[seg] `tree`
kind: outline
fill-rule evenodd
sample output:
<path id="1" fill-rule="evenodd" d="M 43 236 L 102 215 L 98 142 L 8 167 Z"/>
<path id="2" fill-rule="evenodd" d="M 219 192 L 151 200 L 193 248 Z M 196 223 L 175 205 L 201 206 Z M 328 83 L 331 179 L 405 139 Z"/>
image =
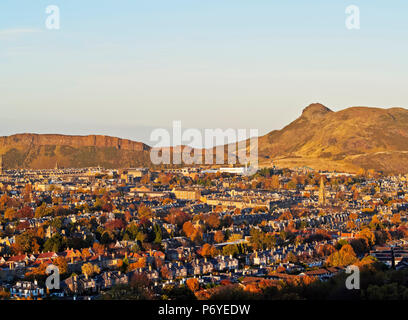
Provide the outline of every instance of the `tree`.
<path id="1" fill-rule="evenodd" d="M 48 239 L 47 240 L 44 244 L 44 251 L 47 252 L 60 252 L 63 247 L 63 243 L 62 238 L 60 234 L 57 234 L 52 237 Z"/>
<path id="2" fill-rule="evenodd" d="M 24 207 L 18 211 L 17 216 L 20 218 L 33 218 L 34 216 L 33 209 L 31 207 L 27 206 Z"/>
<path id="3" fill-rule="evenodd" d="M 7 208 L 4 214 L 4 218 L 10 220 L 12 220 L 16 218 L 17 213 L 15 209 L 13 208 Z"/>
<path id="4" fill-rule="evenodd" d="M 286 260 L 291 263 L 297 263 L 298 261 L 298 259 L 296 255 L 291 251 L 286 255 Z"/>
<path id="5" fill-rule="evenodd" d="M 194 278 L 190 278 L 186 280 L 187 287 L 193 292 L 196 292 L 200 287 L 200 285 L 198 279 Z"/>
<path id="6" fill-rule="evenodd" d="M 89 249 L 90 248 L 85 248 L 83 249 L 82 250 L 81 255 L 84 260 L 86 260 L 93 255 L 91 253 Z"/>
<path id="7" fill-rule="evenodd" d="M 169 211 L 169 213 L 166 217 L 165 220 L 170 223 L 173 224 L 174 224 L 180 227 L 183 226 L 184 223 L 190 220 L 191 220 L 191 215 L 179 209 L 175 208 L 171 208 Z"/>
<path id="8" fill-rule="evenodd" d="M 217 231 L 214 235 L 214 241 L 217 243 L 222 243 L 224 240 L 224 233 L 221 231 Z"/>
<path id="9" fill-rule="evenodd" d="M 357 238 L 362 238 L 367 240 L 368 245 L 374 245 L 375 243 L 375 236 L 374 232 L 373 232 L 368 228 L 364 228 L 357 234 Z"/>
<path id="10" fill-rule="evenodd" d="M 8 207 L 10 202 L 11 202 L 11 199 L 6 193 L 4 194 L 0 197 L 0 209 L 1 211 L 5 210 L 6 207 Z"/>
<path id="11" fill-rule="evenodd" d="M 239 254 L 239 250 L 237 246 L 238 245 L 227 245 L 223 247 L 222 252 L 224 256 L 234 256 L 238 254 Z"/>
<path id="12" fill-rule="evenodd" d="M 274 190 L 280 189 L 279 188 L 280 186 L 279 177 L 278 175 L 273 175 L 270 180 L 270 188 Z"/>
<path id="13" fill-rule="evenodd" d="M 377 215 L 374 215 L 371 220 L 371 221 L 369 225 L 372 230 L 381 230 L 383 228 L 382 224 L 379 219 Z"/>
<path id="14" fill-rule="evenodd" d="M 139 219 L 148 219 L 152 218 L 153 214 L 150 208 L 146 206 L 143 204 L 141 204 L 138 209 L 138 215 Z"/>
<path id="15" fill-rule="evenodd" d="M 283 213 L 282 213 L 278 219 L 281 220 L 292 220 L 293 218 L 292 214 L 288 211 Z"/>
<path id="16" fill-rule="evenodd" d="M 346 225 L 347 229 L 352 230 L 354 230 L 357 226 L 355 222 L 355 221 L 350 219 L 350 220 L 347 221 Z"/>
<path id="17" fill-rule="evenodd" d="M 150 286 L 150 281 L 145 274 L 134 274 L 130 281 L 129 285 L 119 284 L 121 285 L 116 285 L 110 290 L 103 294 L 102 299 L 107 300 L 150 300 L 154 298 L 151 292 Z"/>
<path id="18" fill-rule="evenodd" d="M 105 251 L 105 249 L 104 245 L 101 244 L 97 242 L 94 242 L 93 247 L 92 247 L 94 252 L 98 255 L 102 255 Z"/>
<path id="19" fill-rule="evenodd" d="M 0 300 L 6 300 L 10 298 L 10 293 L 6 291 L 1 288 L 0 291 Z"/>
<path id="20" fill-rule="evenodd" d="M 36 218 L 40 218 L 46 216 L 51 216 L 53 213 L 54 212 L 52 208 L 48 208 L 46 203 L 44 202 L 35 210 L 35 214 L 34 217 Z"/>
<path id="21" fill-rule="evenodd" d="M 320 245 L 317 249 L 317 254 L 320 256 L 325 257 L 330 255 L 336 251 L 336 250 L 333 245 L 329 244 L 322 244 L 324 245 Z"/>
<path id="22" fill-rule="evenodd" d="M 99 274 L 100 272 L 100 268 L 95 264 L 89 263 L 85 263 L 81 268 L 82 273 L 88 277 L 90 277 L 94 275 L 95 274 Z"/>
<path id="23" fill-rule="evenodd" d="M 57 257 L 53 262 L 53 264 L 57 266 L 59 268 L 59 272 L 62 276 L 62 274 L 66 274 L 68 271 L 68 265 L 66 259 L 63 257 Z"/>
<path id="24" fill-rule="evenodd" d="M 108 230 L 112 231 L 117 230 L 121 230 L 125 228 L 126 224 L 123 219 L 113 219 L 105 224 L 105 228 Z"/>
<path id="25" fill-rule="evenodd" d="M 213 257 L 217 255 L 218 254 L 218 250 L 213 246 L 207 243 L 205 244 L 204 244 L 202 248 L 199 250 L 199 254 L 204 257 Z"/>
<path id="26" fill-rule="evenodd" d="M 163 266 L 160 271 L 163 279 L 168 279 L 168 280 L 172 278 L 172 274 L 170 270 L 169 270 L 167 266 Z"/>
<path id="27" fill-rule="evenodd" d="M 114 235 L 109 231 L 104 231 L 101 236 L 101 242 L 102 244 L 106 244 L 110 243 L 114 241 Z"/>
<path id="28" fill-rule="evenodd" d="M 190 236 L 194 233 L 195 229 L 193 225 L 190 221 L 188 221 L 183 224 L 183 229 L 182 227 L 184 234 L 188 237 L 192 237 Z"/>
<path id="29" fill-rule="evenodd" d="M 206 220 L 207 224 L 212 228 L 216 229 L 220 226 L 220 222 L 218 214 L 214 213 L 212 214 L 210 214 Z"/>
<path id="30" fill-rule="evenodd" d="M 33 231 L 29 230 L 22 233 L 16 236 L 15 243 L 12 244 L 12 248 L 13 252 L 17 254 L 28 253 L 33 253 L 35 249 L 39 249 L 34 245 L 38 242 L 34 242 L 36 239 L 35 235 Z"/>
<path id="31" fill-rule="evenodd" d="M 260 250 L 264 249 L 264 234 L 261 230 L 253 228 L 253 229 L 250 230 L 251 239 L 250 237 L 250 243 L 254 251 L 255 250 Z"/>
<path id="32" fill-rule="evenodd" d="M 329 256 L 327 260 L 327 263 L 332 266 L 347 266 L 352 264 L 358 260 L 354 251 L 351 245 L 349 244 L 344 244 L 339 251 L 336 251 Z"/>
<path id="33" fill-rule="evenodd" d="M 394 214 L 393 215 L 391 218 L 391 223 L 395 224 L 396 225 L 402 224 L 401 223 L 401 215 L 398 213 Z"/>
<path id="34" fill-rule="evenodd" d="M 161 244 L 162 240 L 162 232 L 161 228 L 158 224 L 154 224 L 153 229 L 155 236 L 154 243 Z"/>
<path id="35" fill-rule="evenodd" d="M 140 268 L 145 268 L 146 266 L 146 258 L 142 257 L 143 258 L 139 258 L 137 262 L 130 264 L 129 269 L 132 270 Z"/>

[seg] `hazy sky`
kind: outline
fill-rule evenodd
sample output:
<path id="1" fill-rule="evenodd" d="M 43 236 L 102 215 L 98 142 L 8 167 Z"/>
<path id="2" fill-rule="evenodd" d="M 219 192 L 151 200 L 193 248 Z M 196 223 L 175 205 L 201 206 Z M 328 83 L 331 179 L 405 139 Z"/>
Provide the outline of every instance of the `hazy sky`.
<path id="1" fill-rule="evenodd" d="M 0 103 L 1 117 L 0 136 L 24 132 L 77 134 L 105 134 L 146 141 L 154 127 L 171 127 L 173 120 L 181 120 L 183 128 L 258 128 L 261 134 L 281 128 L 300 115 L 302 109 L 310 103 L 321 102 L 335 111 L 351 106 L 408 107 L 408 4 L 406 0 L 381 1 L 369 0 L 364 1 L 224 0 L 13 0 L 0 2 Z M 361 30 L 348 30 L 345 26 L 345 8 L 350 5 L 359 5 L 361 16 Z M 61 30 L 45 29 L 45 7 L 56 4 L 60 8 Z"/>

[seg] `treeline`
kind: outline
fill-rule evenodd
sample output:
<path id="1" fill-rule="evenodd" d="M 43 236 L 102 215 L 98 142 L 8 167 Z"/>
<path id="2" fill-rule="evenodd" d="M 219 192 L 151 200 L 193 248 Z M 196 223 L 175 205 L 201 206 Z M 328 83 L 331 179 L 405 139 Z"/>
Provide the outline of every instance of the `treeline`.
<path id="1" fill-rule="evenodd" d="M 276 285 L 270 285 L 263 287 L 257 292 L 250 291 L 242 284 L 227 283 L 219 285 L 209 284 L 205 286 L 204 290 L 198 291 L 197 283 L 190 283 L 178 286 L 170 285 L 166 286 L 158 292 L 154 292 L 148 279 L 142 275 L 137 276 L 127 285 L 116 286 L 101 296 L 102 299 L 114 300 L 116 299 L 141 300 L 154 299 L 156 293 L 164 300 L 289 300 L 408 300 L 408 270 L 397 270 L 389 269 L 382 263 L 376 262 L 360 267 L 360 289 L 349 290 L 346 286 L 346 278 L 350 275 L 342 272 L 326 281 L 294 282 L 286 282 L 281 281 Z"/>

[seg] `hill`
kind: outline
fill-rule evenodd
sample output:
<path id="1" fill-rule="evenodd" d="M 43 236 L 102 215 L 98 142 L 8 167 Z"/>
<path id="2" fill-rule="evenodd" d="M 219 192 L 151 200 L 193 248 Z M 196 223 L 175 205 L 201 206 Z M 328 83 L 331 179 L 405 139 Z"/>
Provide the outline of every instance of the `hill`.
<path id="1" fill-rule="evenodd" d="M 264 164 L 272 162 L 283 167 L 307 166 L 317 169 L 356 171 L 360 168 L 380 170 L 386 172 L 408 172 L 405 164 L 408 159 L 408 110 L 401 108 L 392 108 L 388 109 L 365 107 L 353 107 L 334 112 L 321 104 L 316 103 L 310 105 L 304 109 L 300 117 L 281 130 L 273 131 L 259 138 L 259 150 L 260 162 Z"/>
<path id="2" fill-rule="evenodd" d="M 74 136 L 51 134 L 17 134 L 12 136 L 0 137 L 0 152 L 3 156 L 3 164 L 5 168 L 32 168 L 36 169 L 53 168 L 57 165 L 61 167 L 87 167 L 100 165 L 107 168 L 117 168 L 144 165 L 149 162 L 149 153 L 150 147 L 142 143 L 119 138 L 99 135 L 79 136 Z"/>
<path id="3" fill-rule="evenodd" d="M 298 167 L 306 166 L 319 170 L 331 170 L 357 172 L 360 168 L 371 169 L 388 173 L 407 173 L 408 168 L 405 164 L 408 160 L 408 110 L 401 108 L 392 108 L 388 109 L 365 107 L 353 107 L 334 112 L 320 103 L 314 103 L 303 109 L 301 116 L 282 129 L 273 131 L 259 138 L 259 162 L 261 166 Z M 51 134 L 18 134 L 0 138 L 0 152 L 3 156 L 3 163 L 6 168 L 54 168 L 57 163 L 61 167 L 87 167 L 100 165 L 107 168 L 118 168 L 150 165 L 150 147 L 142 143 L 114 137 L 97 135 L 81 136 L 74 136 Z"/>

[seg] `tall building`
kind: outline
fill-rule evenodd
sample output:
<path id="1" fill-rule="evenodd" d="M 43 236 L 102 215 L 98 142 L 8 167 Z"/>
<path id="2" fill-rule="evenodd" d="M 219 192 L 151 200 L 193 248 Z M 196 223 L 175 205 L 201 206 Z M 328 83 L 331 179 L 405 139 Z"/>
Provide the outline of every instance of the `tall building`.
<path id="1" fill-rule="evenodd" d="M 326 201 L 325 188 L 323 177 L 322 176 L 320 181 L 319 198 L 319 204 L 321 205 L 325 205 Z"/>

